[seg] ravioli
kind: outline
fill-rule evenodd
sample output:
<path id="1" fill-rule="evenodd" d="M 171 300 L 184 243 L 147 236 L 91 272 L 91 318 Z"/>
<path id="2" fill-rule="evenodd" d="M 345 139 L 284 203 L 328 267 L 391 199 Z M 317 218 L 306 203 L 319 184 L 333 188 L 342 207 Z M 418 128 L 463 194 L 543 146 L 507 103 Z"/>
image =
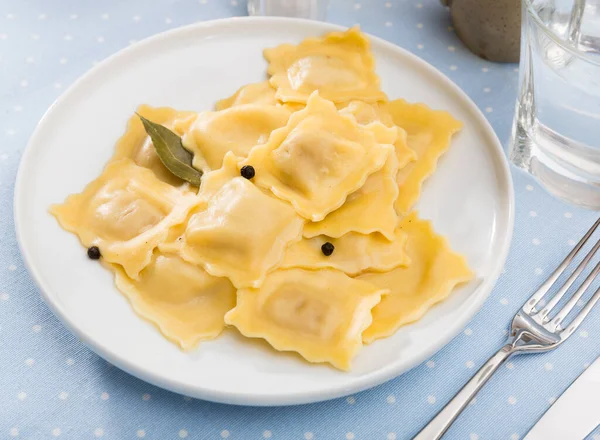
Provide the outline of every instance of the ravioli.
<path id="1" fill-rule="evenodd" d="M 284 268 L 297 267 L 309 269 L 322 268 L 332 268 L 340 270 L 349 275 L 355 276 L 365 271 L 385 272 L 400 266 L 407 266 L 411 262 L 405 251 L 406 235 L 401 229 L 397 229 L 391 241 L 377 233 L 367 235 L 356 233 L 349 233 L 338 238 L 333 238 L 321 235 L 308 239 L 304 239 L 291 245 L 286 252 L 280 267 Z M 326 242 L 331 242 L 335 248 L 334 253 L 326 257 L 321 250 L 321 246 Z"/>
<path id="2" fill-rule="evenodd" d="M 386 273 L 366 273 L 357 278 L 391 290 L 373 310 L 373 322 L 363 335 L 363 340 L 368 343 L 391 335 L 400 327 L 420 319 L 430 307 L 447 298 L 456 285 L 471 280 L 473 275 L 464 257 L 452 251 L 445 238 L 436 234 L 433 230 L 430 222 L 418 218 L 414 211 L 402 219 L 399 228 L 408 235 L 406 251 L 412 263 L 407 267 L 400 267 Z"/>
<path id="3" fill-rule="evenodd" d="M 358 125 L 353 117 L 339 114 L 332 102 L 322 99 L 316 91 L 310 98 L 305 109 L 292 114 L 288 123 L 285 127 L 274 131 L 266 144 L 254 148 L 244 163 L 253 166 L 256 170 L 256 184 L 273 192 L 277 197 L 290 202 L 301 216 L 312 221 L 320 221 L 330 212 L 340 207 L 348 194 L 361 187 L 369 175 L 382 168 L 397 136 L 397 131 L 378 123 L 362 126 Z M 378 143 L 386 134 L 389 144 Z"/>
<path id="4" fill-rule="evenodd" d="M 184 147 L 194 153 L 193 166 L 206 172 L 220 168 L 225 154 L 230 151 L 240 158 L 245 158 L 252 148 L 267 141 L 272 131 L 285 125 L 289 119 L 290 113 L 287 109 L 280 107 L 251 104 L 243 104 L 221 111 L 200 113 L 182 139 Z"/>
<path id="5" fill-rule="evenodd" d="M 370 44 L 367 38 L 356 26 L 344 32 L 332 32 L 317 38 L 307 38 L 297 45 L 283 44 L 274 48 L 264 50 L 264 55 L 269 64 L 267 72 L 271 77 L 270 84 L 277 89 L 276 98 L 284 102 L 306 102 L 311 94 L 316 90 L 326 99 L 336 102 L 347 102 L 353 100 L 361 100 L 367 102 L 386 101 L 386 96 L 379 88 L 379 79 L 374 70 L 375 62 L 370 50 Z"/>
<path id="6" fill-rule="evenodd" d="M 437 161 L 442 154 L 448 149 L 452 135 L 461 129 L 462 123 L 453 118 L 448 112 L 432 110 L 423 104 L 411 104 L 399 99 L 388 103 L 386 107 L 393 119 L 394 123 L 403 128 L 407 133 L 407 145 L 416 153 L 417 159 L 400 170 L 397 177 L 400 193 L 395 205 L 398 214 L 403 215 L 407 214 L 420 196 L 423 181 L 435 171 Z"/>
<path id="7" fill-rule="evenodd" d="M 293 351 L 298 353 L 310 362 L 327 362 L 342 370 L 350 369 L 352 359 L 362 346 L 362 333 L 371 323 L 371 310 L 388 290 L 378 288 L 369 283 L 351 278 L 339 271 L 327 269 L 312 271 L 298 269 L 276 270 L 268 276 L 260 289 L 246 289 L 238 290 L 236 307 L 225 315 L 225 323 L 235 326 L 245 337 L 263 338 L 278 351 Z"/>
<path id="8" fill-rule="evenodd" d="M 134 115 L 128 120 L 126 132 L 117 142 L 114 155 L 111 161 L 117 161 L 124 158 L 130 158 L 138 165 L 150 169 L 161 180 L 174 186 L 188 185 L 182 180 L 172 174 L 163 164 L 156 153 L 152 142 L 146 132 L 140 119 L 137 115 Z M 137 108 L 137 113 L 151 121 L 165 126 L 168 128 L 173 129 L 176 124 L 180 124 L 184 121 L 193 117 L 196 113 L 185 111 L 180 111 L 167 107 L 162 107 L 156 108 L 146 105 L 142 105 Z M 181 135 L 182 131 L 177 134 Z"/>
<path id="9" fill-rule="evenodd" d="M 133 280 L 119 267 L 114 265 L 116 286 L 129 300 L 136 313 L 155 324 L 167 339 L 171 340 L 185 350 L 193 349 L 199 342 L 216 338 L 225 327 L 224 314 L 235 306 L 236 290 L 228 279 L 211 276 L 203 269 L 182 260 L 177 254 L 165 253 L 155 250 L 150 263 L 140 272 L 138 280 Z"/>
<path id="10" fill-rule="evenodd" d="M 218 101 L 215 105 L 215 110 L 223 110 L 232 107 L 245 104 L 257 104 L 271 106 L 275 106 L 278 102 L 275 96 L 276 91 L 270 84 L 268 80 L 260 82 L 248 84 L 240 88 L 230 97 Z"/>
<path id="11" fill-rule="evenodd" d="M 98 246 L 105 261 L 109 263 L 120 264 L 130 278 L 137 279 L 140 271 L 150 263 L 153 250 L 156 246 L 167 238 L 171 226 L 184 222 L 188 213 L 198 202 L 197 196 L 191 193 L 185 193 L 160 180 L 148 169 L 138 166 L 130 159 L 125 158 L 108 164 L 100 177 L 89 184 L 82 193 L 69 196 L 63 204 L 51 206 L 50 211 L 57 219 L 63 228 L 78 235 L 80 240 L 85 247 Z"/>
<path id="12" fill-rule="evenodd" d="M 180 253 L 185 260 L 200 265 L 211 275 L 228 277 L 236 288 L 259 287 L 269 271 L 279 264 L 285 249 L 290 243 L 300 239 L 304 220 L 298 216 L 290 205 L 264 193 L 249 181 L 241 177 L 235 177 L 223 185 L 206 203 L 206 207 L 192 215 L 182 238 Z"/>

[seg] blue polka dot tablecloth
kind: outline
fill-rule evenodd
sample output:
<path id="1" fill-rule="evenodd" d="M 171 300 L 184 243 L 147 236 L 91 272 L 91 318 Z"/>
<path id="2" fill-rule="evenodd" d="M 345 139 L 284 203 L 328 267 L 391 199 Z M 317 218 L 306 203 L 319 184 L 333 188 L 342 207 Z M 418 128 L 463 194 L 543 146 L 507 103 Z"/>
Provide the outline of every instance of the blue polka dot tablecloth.
<path id="1" fill-rule="evenodd" d="M 12 210 L 14 182 L 21 154 L 38 120 L 64 89 L 96 63 L 128 45 L 159 32 L 194 22 L 247 14 L 244 0 L 165 0 L 159 3 L 141 0 L 1 0 L 0 11 L 0 439 L 154 439 L 158 440 L 179 439 L 391 440 L 410 439 L 438 411 L 504 341 L 510 319 L 529 294 L 562 259 L 597 217 L 597 213 L 581 210 L 552 198 L 530 177 L 513 168 L 516 196 L 516 226 L 512 248 L 503 273 L 486 304 L 459 336 L 428 361 L 393 381 L 356 395 L 322 403 L 292 407 L 267 408 L 237 407 L 196 400 L 151 386 L 108 364 L 70 334 L 49 310 L 24 267 L 15 238 Z M 474 56 L 461 43 L 453 31 L 447 10 L 434 0 L 331 0 L 327 20 L 347 26 L 359 23 L 364 30 L 406 48 L 437 67 L 465 90 L 485 114 L 505 145 L 508 139 L 516 94 L 518 72 L 517 65 L 489 63 Z M 539 417 L 600 352 L 600 312 L 598 308 L 570 340 L 553 353 L 513 358 L 490 382 L 444 437 L 453 440 L 520 440 Z M 600 440 L 600 428 L 588 438 Z"/>

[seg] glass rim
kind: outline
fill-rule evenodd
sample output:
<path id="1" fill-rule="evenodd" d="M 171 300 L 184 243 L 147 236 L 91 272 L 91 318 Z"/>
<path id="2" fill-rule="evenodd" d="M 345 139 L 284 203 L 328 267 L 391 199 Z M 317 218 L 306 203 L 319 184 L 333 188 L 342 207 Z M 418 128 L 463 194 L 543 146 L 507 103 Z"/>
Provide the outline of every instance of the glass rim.
<path id="1" fill-rule="evenodd" d="M 523 0 L 527 14 L 532 17 L 538 27 L 540 27 L 547 37 L 551 39 L 556 44 L 565 50 L 576 56 L 585 60 L 585 61 L 595 65 L 600 66 L 600 60 L 595 60 L 587 53 L 578 49 L 562 38 L 548 27 L 541 19 L 535 10 L 532 3 L 533 0 Z M 524 24 L 526 19 L 525 16 L 521 19 Z"/>

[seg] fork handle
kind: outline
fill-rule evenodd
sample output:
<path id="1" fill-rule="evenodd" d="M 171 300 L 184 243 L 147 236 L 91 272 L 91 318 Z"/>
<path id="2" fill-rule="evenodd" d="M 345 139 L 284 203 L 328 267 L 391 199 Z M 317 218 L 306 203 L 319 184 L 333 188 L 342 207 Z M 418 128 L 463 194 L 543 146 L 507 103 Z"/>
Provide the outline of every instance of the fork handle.
<path id="1" fill-rule="evenodd" d="M 491 377 L 497 370 L 514 352 L 512 344 L 507 344 L 489 359 L 477 372 L 470 381 L 466 383 L 460 391 L 455 396 L 412 440 L 439 440 L 444 434 L 480 389 Z"/>

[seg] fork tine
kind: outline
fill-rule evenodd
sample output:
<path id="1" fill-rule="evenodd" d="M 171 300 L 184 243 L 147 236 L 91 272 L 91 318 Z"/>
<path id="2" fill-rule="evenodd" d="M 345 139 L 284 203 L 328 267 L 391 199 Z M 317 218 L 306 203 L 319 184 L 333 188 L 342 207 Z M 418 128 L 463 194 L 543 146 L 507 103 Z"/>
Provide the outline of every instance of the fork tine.
<path id="1" fill-rule="evenodd" d="M 600 224 L 600 217 L 582 238 L 579 242 L 567 256 L 563 261 L 548 278 L 538 289 L 523 306 L 523 311 L 526 313 L 530 313 L 534 307 L 545 295 L 568 266 L 575 256 L 584 245 Z"/>
<path id="2" fill-rule="evenodd" d="M 552 319 L 550 323 L 547 327 L 550 331 L 554 332 L 560 324 L 572 310 L 577 303 L 585 293 L 585 292 L 600 272 L 600 261 L 594 268 L 592 272 L 590 273 L 582 284 L 561 310 Z"/>
<path id="3" fill-rule="evenodd" d="M 580 325 L 584 320 L 598 301 L 600 298 L 600 288 L 598 288 L 592 297 L 567 328 L 560 333 L 561 340 L 563 340 L 570 336 Z"/>
<path id="4" fill-rule="evenodd" d="M 543 309 L 538 313 L 536 315 L 540 322 L 545 322 L 547 316 L 558 303 L 571 286 L 588 264 L 589 262 L 600 247 L 600 239 L 589 252 L 566 281 Z"/>

